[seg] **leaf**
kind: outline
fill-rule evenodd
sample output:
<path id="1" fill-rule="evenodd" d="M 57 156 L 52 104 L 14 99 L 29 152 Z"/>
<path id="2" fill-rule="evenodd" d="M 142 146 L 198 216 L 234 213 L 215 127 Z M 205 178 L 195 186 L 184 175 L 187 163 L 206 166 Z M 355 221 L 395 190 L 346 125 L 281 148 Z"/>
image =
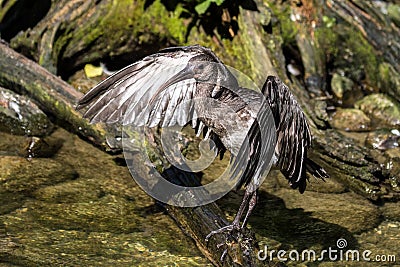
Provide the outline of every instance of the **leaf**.
<path id="1" fill-rule="evenodd" d="M 97 67 L 91 64 L 86 64 L 84 68 L 85 73 L 88 78 L 90 78 L 100 76 L 102 75 L 103 71 L 102 67 Z"/>
<path id="2" fill-rule="evenodd" d="M 211 1 L 216 3 L 217 7 L 218 6 L 222 5 L 225 0 L 211 0 Z"/>
<path id="3" fill-rule="evenodd" d="M 206 12 L 210 5 L 212 0 L 207 0 L 195 6 L 195 8 L 196 12 L 200 15 L 204 14 Z"/>

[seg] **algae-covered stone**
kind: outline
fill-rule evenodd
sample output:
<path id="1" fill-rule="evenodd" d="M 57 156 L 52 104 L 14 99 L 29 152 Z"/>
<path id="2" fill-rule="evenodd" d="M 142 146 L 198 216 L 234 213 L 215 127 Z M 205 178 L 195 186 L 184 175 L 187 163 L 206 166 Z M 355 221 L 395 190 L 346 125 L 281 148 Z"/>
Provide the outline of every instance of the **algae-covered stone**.
<path id="1" fill-rule="evenodd" d="M 46 137 L 24 136 L 12 135 L 4 132 L 0 132 L 0 150 L 2 153 L 2 155 L 15 156 L 19 156 L 27 158 L 50 157 L 54 156 L 57 152 L 63 145 L 63 140 L 52 135 Z"/>
<path id="2" fill-rule="evenodd" d="M 27 140 L 26 145 L 19 151 L 20 155 L 21 155 L 27 158 L 50 157 L 51 157 L 56 154 L 56 153 L 62 145 L 63 141 L 63 140 L 56 138 L 50 136 L 48 137 L 41 138 L 33 136 L 34 137 L 28 137 Z"/>
<path id="3" fill-rule="evenodd" d="M 356 109 L 338 109 L 334 115 L 333 116 L 331 122 L 331 126 L 334 128 L 349 131 L 364 131 L 369 129 L 371 121 L 364 113 L 363 111 Z"/>
<path id="4" fill-rule="evenodd" d="M 379 65 L 379 84 L 381 92 L 387 93 L 388 94 L 393 97 L 399 101 L 400 101 L 400 74 L 396 71 L 394 67 L 388 63 L 384 62 Z"/>
<path id="5" fill-rule="evenodd" d="M 384 150 L 392 148 L 398 147 L 399 145 L 400 136 L 396 134 L 399 130 L 393 130 L 391 131 L 387 129 L 379 129 L 381 130 L 374 131 L 369 133 L 367 137 L 365 142 L 366 146 L 370 148 Z"/>
<path id="6" fill-rule="evenodd" d="M 337 224 L 349 230 L 354 233 L 359 233 L 368 229 L 372 229 L 379 223 L 380 215 L 377 207 L 372 204 L 367 200 L 353 193 L 348 193 L 324 195 L 313 192 L 308 192 L 306 195 L 294 194 L 290 197 L 285 197 L 285 203 L 288 208 L 297 208 L 301 207 L 304 208 L 306 212 L 312 212 L 312 216 L 316 218 L 322 219 L 327 222 Z M 285 189 L 280 195 L 285 193 Z M 315 201 L 315 199 L 319 199 L 319 201 Z"/>
<path id="7" fill-rule="evenodd" d="M 9 133 L 17 135 L 42 136 L 46 136 L 52 132 L 54 127 L 45 114 L 28 98 L 17 94 L 9 90 L 0 87 L 0 130 Z"/>
<path id="8" fill-rule="evenodd" d="M 393 126 L 400 126 L 400 104 L 396 100 L 389 96 L 384 94 L 371 94 L 356 102 L 355 107 L 363 111 L 368 116 L 376 121 L 380 126 L 384 125 Z"/>
<path id="9" fill-rule="evenodd" d="M 0 188 L 10 192 L 23 192 L 28 194 L 37 188 L 41 186 L 55 184 L 64 181 L 73 179 L 78 176 L 77 172 L 71 167 L 69 166 L 48 158 L 33 159 L 29 161 L 24 158 L 8 156 L 0 157 Z"/>
<path id="10" fill-rule="evenodd" d="M 392 3 L 388 3 L 387 9 L 387 13 L 389 17 L 397 26 L 398 27 L 400 27 L 400 5 L 398 4 Z"/>
<path id="11" fill-rule="evenodd" d="M 354 85 L 354 82 L 350 79 L 344 76 L 338 75 L 340 74 L 335 73 L 332 77 L 331 83 L 331 87 L 333 92 L 337 98 L 342 99 L 345 93 L 350 92 L 352 89 Z"/>
<path id="12" fill-rule="evenodd" d="M 88 202 L 93 201 L 98 199 L 105 194 L 102 190 L 91 181 L 79 179 L 64 182 L 59 184 L 42 187 L 38 189 L 34 192 L 32 194 L 36 199 L 53 203 L 65 203 L 84 202 Z"/>

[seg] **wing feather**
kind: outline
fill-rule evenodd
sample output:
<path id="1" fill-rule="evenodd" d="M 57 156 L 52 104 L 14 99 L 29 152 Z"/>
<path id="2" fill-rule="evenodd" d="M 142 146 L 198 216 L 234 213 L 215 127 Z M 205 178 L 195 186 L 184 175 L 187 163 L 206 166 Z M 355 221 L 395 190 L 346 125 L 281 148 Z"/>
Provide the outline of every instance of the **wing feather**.
<path id="1" fill-rule="evenodd" d="M 157 125 L 168 126 L 190 122 L 190 116 L 189 107 L 184 106 L 184 113 L 181 109 L 177 109 L 178 105 L 193 98 L 194 92 L 196 88 L 194 79 L 186 80 L 175 84 L 166 89 L 159 92 L 159 89 L 163 87 L 169 79 L 183 69 L 191 58 L 202 52 L 198 50 L 188 51 L 178 50 L 167 53 L 160 53 L 149 56 L 121 70 L 102 82 L 92 89 L 80 100 L 77 108 L 80 109 L 89 106 L 83 116 L 89 118 L 92 123 L 100 122 L 111 123 L 118 122 L 124 124 L 128 124 L 133 123 L 138 126 L 145 125 L 152 127 Z"/>
<path id="2" fill-rule="evenodd" d="M 329 177 L 323 168 L 314 162 L 307 158 L 307 151 L 311 146 L 311 132 L 305 116 L 300 106 L 285 84 L 277 78 L 273 76 L 269 76 L 266 81 L 262 90 L 268 101 L 274 117 L 277 133 L 277 142 L 275 152 L 278 159 L 276 164 L 287 179 L 293 188 L 298 188 L 301 193 L 305 190 L 307 177 L 306 170 L 310 171 L 315 176 L 321 178 L 325 178 Z"/>

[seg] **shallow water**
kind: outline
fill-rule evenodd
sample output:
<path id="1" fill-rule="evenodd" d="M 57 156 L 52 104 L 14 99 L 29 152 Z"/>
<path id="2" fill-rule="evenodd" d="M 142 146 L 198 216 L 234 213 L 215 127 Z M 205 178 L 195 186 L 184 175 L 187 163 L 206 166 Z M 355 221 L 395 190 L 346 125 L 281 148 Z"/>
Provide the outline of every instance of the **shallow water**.
<path id="1" fill-rule="evenodd" d="M 157 266 L 211 266 L 207 259 L 197 250 L 192 240 L 185 235 L 159 206 L 136 185 L 127 168 L 117 164 L 117 157 L 104 153 L 64 130 L 60 129 L 53 133 L 52 138 L 62 141 L 63 147 L 51 158 L 34 158 L 30 160 L 20 157 L 17 152 L 26 143 L 26 137 L 0 133 L 0 197 L 2 201 L 0 208 L 0 260 L 1 266 Z M 318 257 L 323 249 L 337 249 L 337 241 L 342 238 L 348 243 L 343 249 L 371 250 L 371 258 L 379 255 L 388 257 L 393 254 L 398 262 L 379 262 L 333 261 L 327 255 L 321 260 L 283 261 L 290 266 L 400 266 L 400 208 L 398 203 L 386 203 L 378 206 L 350 191 L 333 179 L 324 182 L 312 179 L 307 191 L 302 195 L 289 188 L 285 180 L 279 172 L 273 170 L 262 185 L 259 195 L 259 202 L 248 224 L 255 232 L 261 248 L 267 248 L 268 252 L 280 250 L 291 251 L 315 250 Z M 241 201 L 242 192 L 229 194 L 217 202 L 231 221 Z M 210 181 L 212 176 L 225 166 L 227 156 L 224 161 L 217 160 L 211 169 L 205 172 L 203 181 Z M 276 252 L 271 256 L 277 260 Z"/>

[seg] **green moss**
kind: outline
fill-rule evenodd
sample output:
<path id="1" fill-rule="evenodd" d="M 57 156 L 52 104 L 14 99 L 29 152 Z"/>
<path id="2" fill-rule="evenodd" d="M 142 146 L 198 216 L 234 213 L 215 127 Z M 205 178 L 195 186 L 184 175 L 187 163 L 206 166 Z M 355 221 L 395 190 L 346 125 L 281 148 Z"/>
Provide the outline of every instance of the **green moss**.
<path id="1" fill-rule="evenodd" d="M 385 92 L 389 94 L 395 98 L 399 101 L 400 101 L 400 75 L 395 69 L 393 66 L 385 62 L 384 62 L 379 65 L 379 89 L 383 92 Z"/>
<path id="2" fill-rule="evenodd" d="M 180 16 L 184 10 L 180 4 L 173 12 L 167 11 L 164 5 L 158 0 L 145 9 L 145 1 L 139 1 L 132 3 L 132 1 L 112 1 L 107 5 L 103 5 L 88 19 L 79 18 L 70 23 L 63 23 L 60 27 L 60 32 L 62 32 L 54 44 L 53 61 L 57 62 L 57 56 L 64 59 L 73 58 L 80 54 L 84 57 L 83 62 L 91 62 L 103 57 L 105 53 L 111 56 L 116 56 L 133 51 L 138 45 L 144 46 L 154 44 L 158 44 L 166 40 L 178 43 L 184 42 L 187 29 L 185 22 Z M 90 46 L 92 48 L 84 54 L 81 53 Z M 81 20 L 85 20 L 85 24 L 77 26 Z M 48 59 L 44 57 L 40 60 L 44 64 Z"/>
<path id="3" fill-rule="evenodd" d="M 338 45 L 336 45 L 338 42 L 337 28 L 328 27 L 326 26 L 321 26 L 323 27 L 316 28 L 314 32 L 315 39 L 317 40 L 316 43 L 320 47 L 319 51 L 323 51 L 328 58 L 331 57 L 335 57 L 338 55 L 339 49 Z"/>
<path id="4" fill-rule="evenodd" d="M 296 41 L 296 36 L 298 32 L 298 28 L 297 28 L 295 23 L 293 23 L 290 19 L 291 12 L 291 8 L 290 5 L 276 5 L 270 4 L 270 6 L 272 10 L 274 15 L 278 18 L 279 22 L 280 23 L 274 26 L 276 27 L 280 27 L 281 35 L 284 43 L 288 44 L 289 43 L 295 43 Z"/>
<path id="5" fill-rule="evenodd" d="M 224 40 L 224 46 L 228 55 L 226 64 L 235 68 L 239 70 L 245 74 L 253 79 L 255 78 L 254 75 L 253 68 L 251 65 L 251 60 L 250 62 L 251 55 L 249 55 L 250 51 L 247 51 L 243 45 L 239 45 L 235 42 L 240 42 L 237 38 L 232 41 Z"/>
<path id="6" fill-rule="evenodd" d="M 369 116 L 376 120 L 379 125 L 398 126 L 400 125 L 400 104 L 396 100 L 391 97 L 384 94 L 371 94 L 356 102 L 355 105 L 356 108 L 360 109 Z"/>
<path id="7" fill-rule="evenodd" d="M 367 79 L 372 86 L 378 86 L 378 73 L 376 69 L 380 62 L 378 59 L 374 49 L 362 35 L 360 32 L 356 32 L 352 29 L 350 29 L 345 39 L 345 46 L 349 49 L 354 53 L 354 66 L 359 66 L 364 67 L 365 72 Z"/>

